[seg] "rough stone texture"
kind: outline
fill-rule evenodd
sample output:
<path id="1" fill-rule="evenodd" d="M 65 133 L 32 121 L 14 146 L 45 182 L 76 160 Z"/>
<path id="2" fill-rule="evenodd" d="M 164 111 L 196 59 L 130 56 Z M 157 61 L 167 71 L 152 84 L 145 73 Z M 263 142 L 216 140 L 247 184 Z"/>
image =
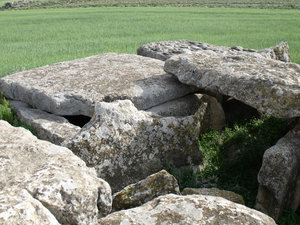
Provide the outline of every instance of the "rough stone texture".
<path id="1" fill-rule="evenodd" d="M 181 98 L 173 100 L 157 106 L 151 108 L 146 111 L 152 112 L 162 116 L 185 116 L 194 114 L 204 102 L 208 104 L 207 119 L 208 119 L 207 124 L 207 129 L 220 130 L 225 126 L 225 114 L 221 105 L 217 100 L 217 99 L 213 97 L 208 95 L 198 94 L 191 94 Z"/>
<path id="2" fill-rule="evenodd" d="M 197 195 L 182 196 L 171 194 L 167 195 L 161 196 L 139 207 L 131 209 L 119 211 L 111 214 L 99 220 L 99 224 L 104 225 L 108 224 L 112 225 L 127 224 L 143 225 L 154 224 L 169 224 L 192 225 L 198 224 L 201 225 L 229 224 L 234 225 L 239 225 L 243 224 L 248 225 L 274 225 L 276 224 L 273 219 L 266 215 L 253 209 L 248 208 L 240 204 L 234 203 L 223 198 L 211 196 Z"/>
<path id="3" fill-rule="evenodd" d="M 46 216 L 44 219 L 50 224 L 55 224 L 55 222 L 47 210 L 51 212 L 58 222 L 62 224 L 96 224 L 98 216 L 105 216 L 110 212 L 112 203 L 111 190 L 108 184 L 104 180 L 97 178 L 96 174 L 94 169 L 86 167 L 85 163 L 66 148 L 55 145 L 48 142 L 39 140 L 28 131 L 22 128 L 14 128 L 4 121 L 0 121 L 0 175 L 0 190 L 4 191 L 4 196 L 1 195 L 0 218 L 8 221 L 26 217 L 26 221 L 40 221 L 42 216 Z M 36 207 L 36 212 L 31 211 L 36 206 L 42 210 L 40 212 Z M 28 202 L 21 202 L 27 198 Z M 25 212 L 22 209 L 28 206 Z M 12 224 L 19 224 L 23 221 L 21 221 Z M 22 214 L 17 216 L 14 212 Z M 31 215 L 38 217 L 30 218 Z"/>
<path id="4" fill-rule="evenodd" d="M 272 147 L 265 151 L 263 158 L 263 163 L 258 175 L 259 189 L 257 197 L 256 208 L 264 212 L 277 220 L 284 210 L 293 208 L 295 209 L 299 204 L 299 189 L 299 183 L 297 186 L 297 181 L 300 177 L 300 123 L 299 121 L 296 127 L 282 138 Z"/>
<path id="5" fill-rule="evenodd" d="M 217 188 L 186 188 L 182 191 L 182 195 L 190 195 L 194 194 L 205 195 L 215 196 L 224 198 L 228 200 L 236 203 L 245 205 L 245 202 L 242 196 L 233 192 L 224 190 L 221 190 Z"/>
<path id="6" fill-rule="evenodd" d="M 10 106 L 16 113 L 19 119 L 24 123 L 34 128 L 37 134 L 40 139 L 46 140 L 59 145 L 65 140 L 74 136 L 79 132 L 81 128 L 72 124 L 68 122 L 68 120 L 60 116 L 58 116 L 36 109 L 31 108 L 28 104 L 17 101 L 10 101 Z"/>
<path id="7" fill-rule="evenodd" d="M 60 224 L 52 214 L 50 213 L 48 209 L 43 206 L 41 202 L 35 199 L 31 195 L 27 190 L 23 189 L 22 190 L 11 188 L 8 188 L 0 190 L 0 224 L 5 225 L 19 224 L 38 225 L 58 225 Z"/>
<path id="8" fill-rule="evenodd" d="M 120 99 L 130 99 L 138 109 L 146 109 L 173 99 L 176 99 L 194 91 L 195 89 L 182 84 L 173 76 L 164 72 L 162 61 L 135 55 L 110 53 L 100 55 L 58 63 L 34 69 L 13 74 L 0 79 L 0 89 L 7 98 L 21 101 L 44 111 L 50 112 L 57 115 L 80 115 L 91 116 L 93 115 L 95 103 L 102 101 L 108 102 Z"/>
<path id="9" fill-rule="evenodd" d="M 177 181 L 174 176 L 170 175 L 167 171 L 163 170 L 159 172 L 149 176 L 146 178 L 134 184 L 132 184 L 126 187 L 119 192 L 115 193 L 113 196 L 113 211 L 118 211 L 118 210 L 131 208 L 139 206 L 159 196 L 169 194 L 171 193 L 176 194 L 180 194 L 179 187 Z"/>
<path id="10" fill-rule="evenodd" d="M 194 115 L 183 117 L 161 117 L 145 111 L 138 111 L 130 100 L 121 100 L 110 103 L 101 102 L 96 106 L 94 115 L 90 122 L 84 126 L 78 135 L 64 144 L 87 163 L 88 166 L 95 167 L 99 177 L 104 179 L 109 182 L 114 193 L 118 191 L 130 184 L 137 182 L 146 177 L 161 170 L 167 164 L 172 164 L 177 167 L 194 164 L 200 164 L 202 161 L 202 155 L 198 148 L 198 139 L 207 105 L 204 103 Z"/>
<path id="11" fill-rule="evenodd" d="M 287 42 L 281 42 L 277 45 L 272 47 L 261 50 L 245 49 L 240 46 L 228 47 L 220 46 L 216 46 L 205 43 L 188 41 L 189 40 L 178 40 L 174 41 L 153 42 L 142 46 L 137 49 L 137 54 L 140 55 L 157 59 L 164 61 L 171 57 L 175 55 L 182 54 L 187 54 L 195 52 L 210 50 L 220 54 L 234 54 L 235 52 L 244 53 L 242 52 L 249 53 L 256 53 L 261 55 L 266 58 L 280 60 L 286 62 L 290 62 L 290 58 L 289 47 Z"/>
<path id="12" fill-rule="evenodd" d="M 300 116 L 300 66 L 297 64 L 281 62 L 277 60 L 266 59 L 257 54 L 237 54 L 223 56 L 212 51 L 203 51 L 194 54 L 190 54 L 174 56 L 166 61 L 164 68 L 167 72 L 171 73 L 177 76 L 181 82 L 212 92 L 234 97 L 234 98 L 247 104 L 259 110 L 258 111 L 278 117 L 288 118 Z"/>

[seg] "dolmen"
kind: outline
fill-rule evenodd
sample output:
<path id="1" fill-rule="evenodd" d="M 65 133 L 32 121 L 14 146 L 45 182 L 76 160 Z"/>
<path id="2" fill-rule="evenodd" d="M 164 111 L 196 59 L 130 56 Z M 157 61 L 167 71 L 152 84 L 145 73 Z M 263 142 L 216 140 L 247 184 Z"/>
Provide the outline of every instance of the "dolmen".
<path id="1" fill-rule="evenodd" d="M 22 155 L 28 156 L 26 160 L 35 164 L 28 172 L 26 179 L 11 170 L 20 162 L 10 163 L 16 153 L 5 153 L 7 147 L 0 145 L 1 156 L 4 160 L 1 169 L 10 170 L 7 178 L 2 178 L 0 183 L 7 203 L 4 211 L 0 208 L 0 220 L 5 221 L 8 217 L 13 222 L 23 219 L 15 205 L 22 201 L 30 207 L 41 207 L 39 211 L 31 211 L 32 215 L 38 217 L 37 222 L 45 217 L 43 224 L 106 224 L 135 223 L 139 221 L 149 221 L 141 224 L 154 224 L 154 219 L 168 223 L 185 222 L 209 224 L 220 223 L 240 224 L 248 221 L 252 224 L 275 224 L 273 219 L 263 214 L 220 197 L 201 195 L 203 194 L 181 196 L 174 178 L 163 170 L 167 165 L 177 168 L 196 167 L 202 164 L 203 158 L 198 146 L 198 140 L 201 133 L 211 130 L 220 130 L 224 127 L 226 118 L 222 105 L 223 99 L 232 98 L 250 106 L 263 114 L 268 114 L 282 118 L 297 118 L 300 114 L 300 66 L 290 62 L 289 50 L 286 41 L 265 50 L 252 50 L 236 46 L 232 48 L 182 40 L 178 41 L 151 43 L 140 47 L 137 55 L 110 53 L 58 63 L 16 73 L 0 79 L 0 89 L 4 96 L 11 101 L 11 106 L 21 121 L 33 127 L 42 141 L 32 137 L 28 133 L 24 136 L 32 145 L 26 145 L 25 140 L 13 135 L 25 132 L 22 128 L 12 128 L 5 122 L 1 122 L 1 126 L 5 126 L 7 131 L 2 133 L 0 138 L 9 140 L 16 139 L 15 146 L 20 145 L 23 153 L 14 158 L 21 161 Z M 284 175 L 288 180 L 287 190 L 279 195 L 277 191 L 271 191 L 275 184 L 264 177 L 273 176 L 271 172 L 273 167 L 278 165 L 277 161 L 268 162 L 277 151 L 267 150 L 259 177 L 260 186 L 257 203 L 257 208 L 276 219 L 287 208 L 297 209 L 300 201 L 283 202 L 287 195 L 291 199 L 299 195 L 296 186 L 299 182 L 299 146 L 296 141 L 289 151 L 296 164 L 290 171 L 286 171 L 284 162 L 278 169 L 278 175 L 283 171 L 292 175 Z M 82 196 L 76 197 L 75 191 L 82 190 L 73 185 L 77 178 L 83 182 L 94 182 L 93 187 L 99 191 L 85 189 L 90 194 L 78 193 L 92 198 L 84 201 Z M 173 218 L 165 216 L 150 219 L 151 215 L 168 215 L 167 207 L 172 207 L 172 214 L 179 216 Z M 76 206 L 77 202 L 91 201 L 90 207 L 82 208 Z M 272 207 L 279 208 L 272 211 L 265 197 L 272 192 Z M 188 205 L 195 214 L 189 215 L 183 210 L 176 210 Z M 48 188 L 47 177 L 53 177 L 55 188 Z M 214 219 L 218 210 L 225 210 L 222 218 Z M 60 161 L 67 165 L 66 169 L 58 170 Z M 55 178 L 55 173 L 60 173 L 61 180 Z M 49 199 L 58 203 L 52 206 Z M 113 208 L 115 212 L 105 217 Z M 38 182 L 45 185 L 37 188 Z M 41 163 L 38 158 L 46 158 Z M 65 212 L 64 206 L 71 210 Z M 287 141 L 278 141 L 281 145 Z M 72 160 L 72 164 L 63 160 Z M 74 175 L 69 168 L 74 168 Z M 61 179 L 65 176 L 71 179 Z M 84 183 L 82 187 L 90 186 Z M 197 214 L 204 214 L 201 218 Z M 83 215 L 82 210 L 87 212 Z"/>

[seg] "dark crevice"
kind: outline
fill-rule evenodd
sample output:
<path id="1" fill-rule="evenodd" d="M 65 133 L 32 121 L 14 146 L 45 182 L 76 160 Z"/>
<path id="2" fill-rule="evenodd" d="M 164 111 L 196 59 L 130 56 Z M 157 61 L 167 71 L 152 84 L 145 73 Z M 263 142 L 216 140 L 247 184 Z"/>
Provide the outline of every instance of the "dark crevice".
<path id="1" fill-rule="evenodd" d="M 73 116 L 67 115 L 69 116 L 62 116 L 65 118 L 72 124 L 77 126 L 82 127 L 86 124 L 91 120 L 91 117 L 86 116 L 82 115 L 71 115 Z"/>

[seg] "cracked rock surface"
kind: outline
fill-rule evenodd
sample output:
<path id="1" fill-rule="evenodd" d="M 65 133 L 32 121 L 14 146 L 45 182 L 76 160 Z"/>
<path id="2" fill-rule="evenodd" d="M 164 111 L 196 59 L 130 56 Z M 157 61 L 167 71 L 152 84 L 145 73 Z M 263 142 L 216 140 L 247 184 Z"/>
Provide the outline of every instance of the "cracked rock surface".
<path id="1" fill-rule="evenodd" d="M 146 177 L 161 170 L 165 165 L 170 164 L 176 167 L 192 165 L 199 165 L 202 161 L 202 155 L 198 147 L 198 138 L 201 131 L 207 106 L 207 104 L 203 104 L 195 114 L 183 117 L 162 117 L 156 114 L 138 110 L 130 100 L 120 100 L 111 103 L 101 102 L 96 106 L 94 115 L 90 122 L 84 126 L 78 134 L 71 140 L 63 144 L 70 149 L 90 166 L 95 168 L 99 176 L 108 182 L 114 192 L 118 191 L 130 184 L 137 182 Z"/>
<path id="2" fill-rule="evenodd" d="M 292 63 L 285 63 L 277 60 L 267 59 L 258 54 L 239 54 L 238 52 L 234 54 L 222 55 L 212 51 L 204 51 L 191 54 L 185 54 L 174 56 L 167 60 L 164 67 L 165 71 L 176 75 L 181 82 L 186 84 L 193 85 L 213 93 L 230 96 L 249 105 L 263 113 L 272 115 L 276 117 L 287 118 L 291 118 L 300 116 L 300 65 Z"/>
<path id="3" fill-rule="evenodd" d="M 49 112 L 58 115 L 83 115 L 92 117 L 94 111 L 95 103 L 103 101 L 108 102 L 120 99 L 130 99 L 138 109 L 147 109 L 173 99 L 192 93 L 195 89 L 181 83 L 173 76 L 164 72 L 162 61 L 136 55 L 110 53 L 93 56 L 85 58 L 62 62 L 34 69 L 13 74 L 0 79 L 0 89 L 7 98 L 24 102 L 41 110 Z"/>
<path id="4" fill-rule="evenodd" d="M 242 205 L 234 203 L 223 198 L 219 197 L 199 195 L 192 195 L 182 196 L 171 194 L 167 195 L 161 196 L 139 207 L 120 211 L 111 214 L 99 220 L 99 225 L 104 225 L 111 224 L 109 225 L 130 224 L 142 225 L 155 224 L 169 224 L 192 225 L 198 224 L 202 225 L 229 224 L 236 225 L 246 224 L 257 225 L 277 225 L 272 218 L 260 212 Z"/>
<path id="5" fill-rule="evenodd" d="M 35 224 L 30 221 L 42 224 L 96 224 L 98 218 L 107 215 L 111 210 L 112 199 L 110 185 L 103 180 L 97 177 L 94 169 L 86 167 L 85 163 L 66 148 L 55 145 L 48 142 L 39 140 L 28 131 L 22 128 L 14 128 L 5 121 L 0 121 L 0 188 L 1 192 L 0 197 L 0 224 L 19 224 L 21 219 L 26 224 Z"/>

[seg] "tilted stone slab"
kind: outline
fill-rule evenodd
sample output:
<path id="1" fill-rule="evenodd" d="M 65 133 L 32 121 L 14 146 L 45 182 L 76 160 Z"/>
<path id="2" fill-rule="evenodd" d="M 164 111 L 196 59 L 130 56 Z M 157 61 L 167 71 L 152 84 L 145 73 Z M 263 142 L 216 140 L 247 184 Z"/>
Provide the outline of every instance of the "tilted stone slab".
<path id="1" fill-rule="evenodd" d="M 42 209 L 43 212 L 31 212 L 30 210 L 36 205 L 28 195 L 41 203 L 38 207 L 42 205 L 49 210 L 59 223 L 64 224 L 96 224 L 97 218 L 106 215 L 110 212 L 112 201 L 111 190 L 109 184 L 103 180 L 96 177 L 95 169 L 86 167 L 85 163 L 66 148 L 55 145 L 48 142 L 39 140 L 28 131 L 23 128 L 14 128 L 5 121 L 0 121 L 0 178 L 0 189 L 5 191 L 3 194 L 13 193 L 9 190 L 14 189 L 17 196 L 0 197 L 5 200 L 1 202 L 0 213 L 0 219 L 5 217 L 9 221 L 15 218 L 13 211 L 20 209 L 21 213 L 27 215 L 41 213 L 51 217 Z M 23 204 L 32 205 L 24 212 L 21 211 L 24 207 L 19 204 L 23 199 L 29 202 Z M 9 212 L 12 211 L 12 214 L 1 214 L 2 208 Z M 16 204 L 12 206 L 12 198 L 16 198 Z M 29 193 L 24 195 L 21 191 L 25 189 Z M 16 225 L 23 222 L 19 221 Z"/>
<path id="2" fill-rule="evenodd" d="M 242 196 L 231 191 L 221 190 L 217 188 L 186 188 L 182 191 L 182 195 L 193 195 L 191 194 L 206 195 L 215 196 L 224 198 L 228 200 L 236 203 L 245 205 L 245 202 L 243 197 Z"/>
<path id="3" fill-rule="evenodd" d="M 163 169 L 160 172 L 153 174 L 142 180 L 134 184 L 128 186 L 113 195 L 113 211 L 118 211 L 118 210 L 131 208 L 139 206 L 159 196 L 169 194 L 171 193 L 176 194 L 180 194 L 179 187 L 176 178 Z"/>
<path id="4" fill-rule="evenodd" d="M 164 61 L 171 57 L 175 55 L 182 54 L 194 53 L 196 52 L 210 50 L 220 54 L 234 54 L 235 52 L 244 53 L 242 52 L 249 53 L 256 53 L 261 55 L 266 58 L 280 60 L 286 62 L 290 62 L 290 58 L 289 47 L 287 42 L 281 42 L 277 45 L 272 47 L 261 50 L 246 49 L 240 46 L 229 47 L 221 46 L 216 46 L 205 43 L 188 41 L 189 40 L 177 40 L 175 41 L 170 41 L 154 42 L 146 44 L 142 46 L 137 49 L 137 54 L 140 55 L 157 59 Z"/>
<path id="5" fill-rule="evenodd" d="M 297 126 L 282 138 L 272 147 L 265 151 L 263 158 L 263 163 L 258 175 L 259 188 L 257 197 L 256 208 L 262 211 L 277 220 L 284 211 L 293 209 L 295 210 L 299 207 L 300 199 L 299 197 L 300 191 L 300 122 L 298 122 Z"/>
<path id="6" fill-rule="evenodd" d="M 163 71 L 163 62 L 153 59 L 135 55 L 110 53 L 100 55 L 58 63 L 34 69 L 13 74 L 0 79 L 0 89 L 7 98 L 21 101 L 44 111 L 50 112 L 57 115 L 80 115 L 91 116 L 93 115 L 95 103 L 102 101 L 108 102 L 120 99 L 130 99 L 138 109 L 146 109 L 165 102 L 185 95 L 194 91 L 195 89 L 180 83 L 174 76 L 167 74 Z"/>
<path id="7" fill-rule="evenodd" d="M 31 108 L 28 104 L 18 101 L 10 101 L 11 108 L 15 111 L 17 115 L 19 120 L 28 125 L 34 128 L 37 134 L 40 139 L 49 141 L 52 143 L 59 145 L 65 140 L 73 137 L 79 132 L 81 128 L 72 124 L 68 122 L 68 120 L 60 116 L 54 115 L 38 109 Z"/>
<path id="8" fill-rule="evenodd" d="M 219 197 L 199 195 L 194 195 L 182 196 L 171 194 L 161 196 L 139 207 L 120 211 L 111 214 L 99 220 L 99 224 L 102 225 L 137 224 L 141 225 L 156 224 L 176 224 L 193 225 L 197 224 L 202 225 L 228 224 L 235 225 L 247 224 L 256 225 L 274 225 L 276 224 L 272 218 L 260 212 L 242 205 L 234 203 L 223 198 Z"/>
<path id="9" fill-rule="evenodd" d="M 202 161 L 202 155 L 198 147 L 198 140 L 202 127 L 203 118 L 208 104 L 203 104 L 195 114 L 183 117 L 162 117 L 158 115 L 143 111 L 139 111 L 130 100 L 120 100 L 110 103 L 101 102 L 96 106 L 94 115 L 90 122 L 84 126 L 77 136 L 64 144 L 87 163 L 88 166 L 96 168 L 98 176 L 109 182 L 114 193 L 128 185 L 139 181 L 150 175 L 159 171 L 169 163 L 177 167 L 194 164 L 199 165 Z"/>
<path id="10" fill-rule="evenodd" d="M 277 60 L 267 59 L 257 54 L 237 54 L 224 56 L 211 51 L 203 51 L 198 53 L 174 56 L 166 61 L 164 68 L 167 72 L 171 73 L 177 76 L 179 80 L 183 83 L 196 86 L 199 88 L 212 92 L 230 96 L 255 108 L 259 111 L 266 114 L 270 114 L 276 117 L 288 118 L 300 116 L 300 67 L 298 64 L 281 62 Z"/>

